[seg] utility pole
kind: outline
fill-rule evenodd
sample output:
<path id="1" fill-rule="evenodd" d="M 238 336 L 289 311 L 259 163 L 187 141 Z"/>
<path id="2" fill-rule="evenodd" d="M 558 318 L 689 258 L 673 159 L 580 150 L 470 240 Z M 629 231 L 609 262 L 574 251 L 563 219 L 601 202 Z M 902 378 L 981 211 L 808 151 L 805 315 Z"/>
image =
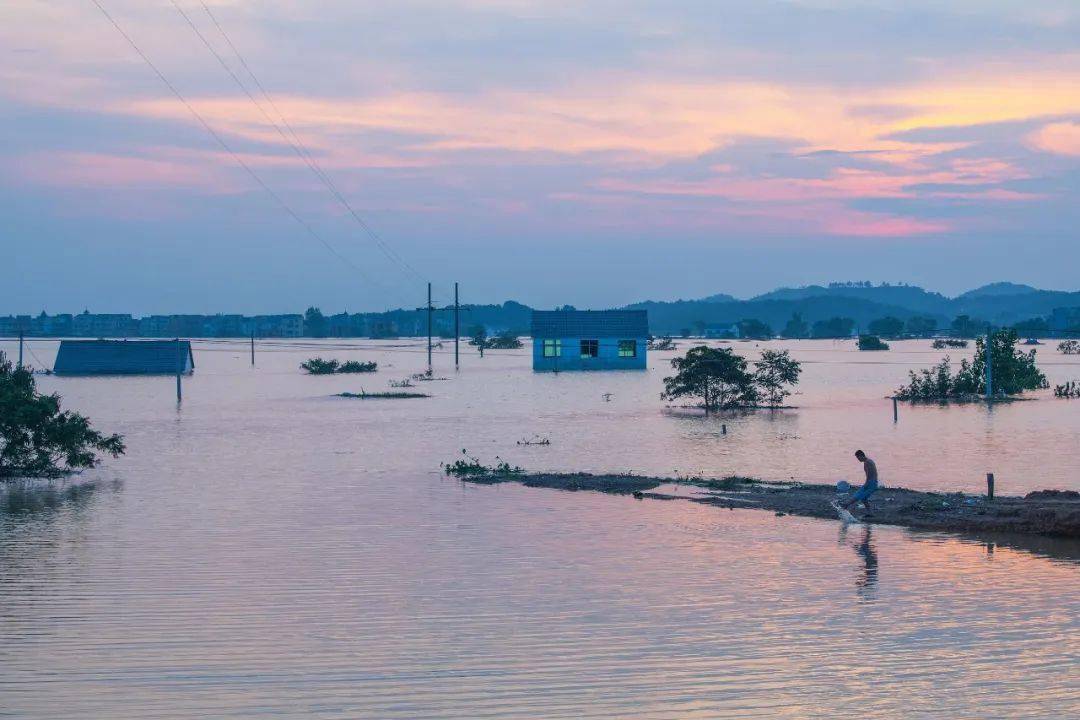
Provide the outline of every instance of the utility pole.
<path id="1" fill-rule="evenodd" d="M 430 281 L 427 287 L 428 291 L 427 306 L 427 356 L 429 371 L 432 366 L 432 315 L 433 311 L 432 304 L 432 287 Z"/>
<path id="2" fill-rule="evenodd" d="M 177 403 L 179 404 L 182 400 L 181 371 L 182 373 L 182 360 L 181 343 L 178 336 L 175 341 L 176 343 L 176 389 Z"/>
<path id="3" fill-rule="evenodd" d="M 22 369 L 23 365 L 24 339 L 24 330 L 20 324 L 19 333 L 19 345 L 18 366 L 17 364 L 18 369 Z"/>
<path id="4" fill-rule="evenodd" d="M 985 360 L 986 368 L 985 372 L 986 392 L 986 399 L 989 401 L 992 397 L 992 350 L 993 334 L 991 325 L 988 322 L 985 353 Z"/>
<path id="5" fill-rule="evenodd" d="M 251 366 L 254 367 L 255 365 L 255 332 L 252 328 L 251 335 L 250 353 L 251 357 Z"/>
<path id="6" fill-rule="evenodd" d="M 455 337 L 454 341 L 455 357 L 455 369 L 459 368 L 459 344 L 460 338 L 459 305 L 458 282 L 455 282 L 454 287 L 454 321 Z"/>

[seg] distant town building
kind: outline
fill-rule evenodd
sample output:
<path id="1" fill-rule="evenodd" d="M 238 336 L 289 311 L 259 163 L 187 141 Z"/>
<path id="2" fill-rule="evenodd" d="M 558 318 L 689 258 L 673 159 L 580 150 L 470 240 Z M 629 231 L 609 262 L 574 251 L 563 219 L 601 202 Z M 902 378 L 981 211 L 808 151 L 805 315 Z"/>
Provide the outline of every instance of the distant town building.
<path id="1" fill-rule="evenodd" d="M 646 311 L 628 311 L 624 310 L 594 311 L 561 310 L 557 311 L 536 311 L 532 312 L 531 331 L 533 342 L 533 370 L 538 371 L 645 369 L 647 364 L 646 349 L 649 333 Z"/>
<path id="2" fill-rule="evenodd" d="M 54 372 L 59 375 L 120 375 L 143 374 L 174 374 L 178 370 L 184 374 L 190 374 L 195 367 L 190 341 L 149 340 L 62 340 L 54 366 Z"/>
<path id="3" fill-rule="evenodd" d="M 73 319 L 73 335 L 81 337 L 110 338 L 124 338 L 138 335 L 138 324 L 130 314 L 92 314 L 84 310 L 81 314 L 75 315 Z"/>

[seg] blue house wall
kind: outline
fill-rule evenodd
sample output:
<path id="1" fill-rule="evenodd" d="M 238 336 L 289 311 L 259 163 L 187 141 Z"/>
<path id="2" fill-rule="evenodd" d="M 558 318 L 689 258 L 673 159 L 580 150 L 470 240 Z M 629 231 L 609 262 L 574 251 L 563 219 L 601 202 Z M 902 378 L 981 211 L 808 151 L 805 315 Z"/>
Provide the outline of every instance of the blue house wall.
<path id="1" fill-rule="evenodd" d="M 641 370 L 647 367 L 648 322 L 645 311 L 588 311 L 567 310 L 563 311 L 534 311 L 531 326 L 533 342 L 533 370 L 543 372 L 602 370 Z"/>
<path id="2" fill-rule="evenodd" d="M 533 370 L 538 371 L 560 372 L 565 371 L 611 370 L 624 370 L 647 369 L 647 338 L 627 338 L 623 337 L 601 338 L 594 338 L 598 343 L 598 355 L 594 357 L 582 357 L 581 344 L 582 338 L 533 338 Z M 544 357 L 544 339 L 554 339 L 559 341 L 558 348 L 561 352 L 555 357 Z M 631 340 L 635 343 L 635 357 L 619 357 L 619 342 Z"/>

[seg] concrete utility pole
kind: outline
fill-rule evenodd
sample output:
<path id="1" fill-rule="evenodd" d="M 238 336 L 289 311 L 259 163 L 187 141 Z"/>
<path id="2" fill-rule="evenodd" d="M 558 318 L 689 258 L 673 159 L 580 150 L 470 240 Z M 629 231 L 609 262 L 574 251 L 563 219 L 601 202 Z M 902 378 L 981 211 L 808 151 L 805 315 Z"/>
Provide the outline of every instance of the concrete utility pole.
<path id="1" fill-rule="evenodd" d="M 429 281 L 428 286 L 427 311 L 427 358 L 429 370 L 432 366 L 432 316 L 433 312 L 432 303 L 432 287 Z"/>
<path id="2" fill-rule="evenodd" d="M 992 350 L 993 334 L 991 325 L 988 323 L 987 332 L 985 354 L 985 361 L 986 367 L 985 372 L 986 394 L 987 401 L 991 399 L 993 390 L 992 387 Z"/>
<path id="3" fill-rule="evenodd" d="M 23 364 L 24 340 L 24 330 L 20 325 L 19 334 L 19 346 L 18 363 L 17 368 L 22 370 Z"/>
<path id="4" fill-rule="evenodd" d="M 254 367 L 255 365 L 255 333 L 253 328 L 251 335 L 251 346 L 250 344 L 251 366 Z"/>
<path id="5" fill-rule="evenodd" d="M 459 349 L 460 333 L 459 310 L 459 305 L 458 282 L 455 282 L 454 287 L 454 310 L 455 346 L 455 369 L 459 368 Z"/>
<path id="6" fill-rule="evenodd" d="M 182 400 L 182 387 L 181 383 L 182 361 L 181 343 L 178 336 L 175 341 L 176 343 L 176 393 L 178 405 Z"/>

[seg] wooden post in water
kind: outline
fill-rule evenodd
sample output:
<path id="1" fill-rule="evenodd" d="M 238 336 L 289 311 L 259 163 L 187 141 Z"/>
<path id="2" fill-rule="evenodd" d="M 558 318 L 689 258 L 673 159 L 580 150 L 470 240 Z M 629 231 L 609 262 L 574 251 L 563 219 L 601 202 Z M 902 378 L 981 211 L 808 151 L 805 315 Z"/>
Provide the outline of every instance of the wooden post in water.
<path id="1" fill-rule="evenodd" d="M 460 336 L 459 305 L 458 282 L 454 282 L 454 328 L 455 336 L 454 340 L 455 366 L 456 370 L 459 366 L 459 346 Z"/>
<path id="2" fill-rule="evenodd" d="M 181 383 L 182 361 L 181 344 L 178 336 L 175 341 L 176 345 L 176 394 L 178 403 L 182 402 L 182 388 Z"/>
<path id="3" fill-rule="evenodd" d="M 17 368 L 20 369 L 23 367 L 23 359 L 24 337 L 24 333 L 23 329 L 20 324 L 19 335 L 19 346 L 18 363 Z"/>
<path id="4" fill-rule="evenodd" d="M 429 371 L 432 366 L 432 306 L 431 302 L 432 294 L 432 287 L 429 281 L 428 286 L 427 311 L 427 359 Z"/>
<path id="5" fill-rule="evenodd" d="M 255 365 L 255 334 L 254 329 L 252 329 L 251 336 L 250 350 L 250 354 L 251 366 L 254 367 Z"/>
<path id="6" fill-rule="evenodd" d="M 986 477 L 987 487 L 987 497 L 988 501 L 994 501 L 995 479 L 993 473 L 987 473 Z"/>
<path id="7" fill-rule="evenodd" d="M 892 399 L 894 423 L 898 423 L 898 401 L 895 395 Z"/>
<path id="8" fill-rule="evenodd" d="M 727 434 L 727 429 L 726 424 L 722 424 L 721 428 L 723 436 Z"/>

